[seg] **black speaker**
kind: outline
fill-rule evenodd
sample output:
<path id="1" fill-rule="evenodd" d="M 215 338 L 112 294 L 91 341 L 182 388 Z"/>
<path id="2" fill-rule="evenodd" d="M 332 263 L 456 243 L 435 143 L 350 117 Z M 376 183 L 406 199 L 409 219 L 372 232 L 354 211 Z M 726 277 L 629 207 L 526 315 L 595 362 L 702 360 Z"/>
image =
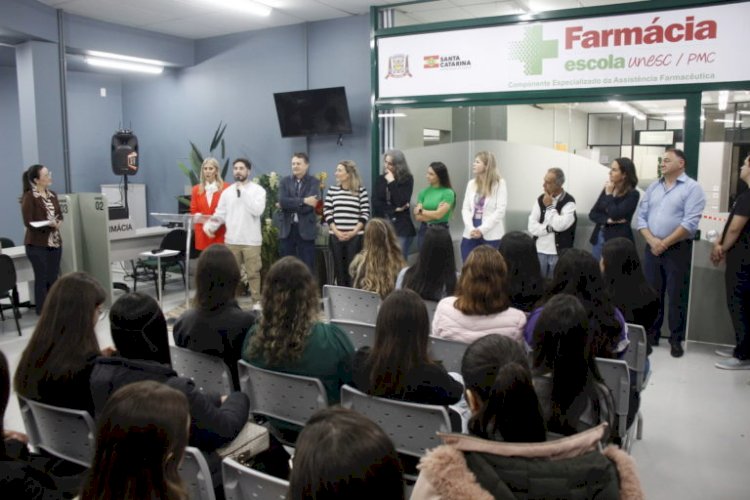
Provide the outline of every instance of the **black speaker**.
<path id="1" fill-rule="evenodd" d="M 138 170 L 138 141 L 136 136 L 129 130 L 119 130 L 112 136 L 111 153 L 111 162 L 114 175 L 134 175 Z"/>

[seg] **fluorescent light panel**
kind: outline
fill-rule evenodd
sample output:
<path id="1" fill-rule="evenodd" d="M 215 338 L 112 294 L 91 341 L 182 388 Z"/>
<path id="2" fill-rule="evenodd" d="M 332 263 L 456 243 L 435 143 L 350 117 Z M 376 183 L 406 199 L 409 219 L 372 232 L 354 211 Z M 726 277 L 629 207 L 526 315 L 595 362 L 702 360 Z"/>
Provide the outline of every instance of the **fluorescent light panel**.
<path id="1" fill-rule="evenodd" d="M 129 56 L 118 54 L 105 52 L 88 50 L 86 54 L 94 57 L 117 60 L 137 63 L 142 64 L 146 64 L 159 66 L 163 66 L 167 64 L 162 61 L 158 60 L 144 58 Z"/>
<path id="2" fill-rule="evenodd" d="M 246 13 L 258 16 L 265 17 L 269 16 L 273 9 L 266 5 L 254 1 L 246 0 L 203 0 L 204 3 L 227 9 Z"/>
<path id="3" fill-rule="evenodd" d="M 108 59 L 97 57 L 86 56 L 84 59 L 87 64 L 98 67 L 152 74 L 161 74 L 164 68 L 161 66 L 150 64 L 144 64 L 120 60 Z"/>

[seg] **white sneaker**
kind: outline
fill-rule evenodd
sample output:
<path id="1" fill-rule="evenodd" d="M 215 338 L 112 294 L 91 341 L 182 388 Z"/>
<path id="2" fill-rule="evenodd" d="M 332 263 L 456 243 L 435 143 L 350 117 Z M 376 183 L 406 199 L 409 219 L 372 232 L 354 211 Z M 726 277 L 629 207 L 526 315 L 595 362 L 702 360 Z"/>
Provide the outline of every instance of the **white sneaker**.
<path id="1" fill-rule="evenodd" d="M 728 370 L 750 370 L 750 360 L 741 360 L 734 358 L 729 358 L 716 363 L 715 366 L 718 368 Z"/>
<path id="2" fill-rule="evenodd" d="M 728 358 L 733 358 L 734 356 L 734 348 L 729 347 L 731 348 L 720 348 L 715 350 L 715 354 L 721 357 Z"/>

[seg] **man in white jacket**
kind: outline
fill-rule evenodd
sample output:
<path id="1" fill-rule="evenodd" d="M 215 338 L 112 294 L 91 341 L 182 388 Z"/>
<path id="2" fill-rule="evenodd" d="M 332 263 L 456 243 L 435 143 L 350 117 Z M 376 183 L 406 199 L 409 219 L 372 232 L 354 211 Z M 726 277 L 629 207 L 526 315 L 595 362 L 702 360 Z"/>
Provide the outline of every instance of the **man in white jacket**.
<path id="1" fill-rule="evenodd" d="M 237 158 L 233 164 L 233 175 L 235 183 L 223 191 L 214 214 L 208 222 L 204 224 L 203 230 L 209 237 L 213 237 L 215 232 L 223 223 L 226 227 L 225 244 L 233 253 L 248 277 L 252 299 L 257 303 L 260 299 L 260 271 L 262 266 L 261 253 L 262 240 L 261 225 L 261 218 L 265 209 L 266 199 L 266 192 L 261 186 L 250 181 L 250 173 L 252 166 L 249 160 L 242 158 Z"/>

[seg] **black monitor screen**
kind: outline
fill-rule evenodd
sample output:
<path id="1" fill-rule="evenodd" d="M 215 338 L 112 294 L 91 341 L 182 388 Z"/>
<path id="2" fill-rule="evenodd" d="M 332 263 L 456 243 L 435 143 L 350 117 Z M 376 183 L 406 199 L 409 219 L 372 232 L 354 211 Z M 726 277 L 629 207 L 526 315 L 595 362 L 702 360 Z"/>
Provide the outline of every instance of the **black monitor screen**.
<path id="1" fill-rule="evenodd" d="M 318 89 L 274 94 L 280 129 L 282 137 L 288 137 L 334 134 L 347 134 L 352 132 L 346 96 L 345 87 L 334 87 L 332 88 Z"/>

